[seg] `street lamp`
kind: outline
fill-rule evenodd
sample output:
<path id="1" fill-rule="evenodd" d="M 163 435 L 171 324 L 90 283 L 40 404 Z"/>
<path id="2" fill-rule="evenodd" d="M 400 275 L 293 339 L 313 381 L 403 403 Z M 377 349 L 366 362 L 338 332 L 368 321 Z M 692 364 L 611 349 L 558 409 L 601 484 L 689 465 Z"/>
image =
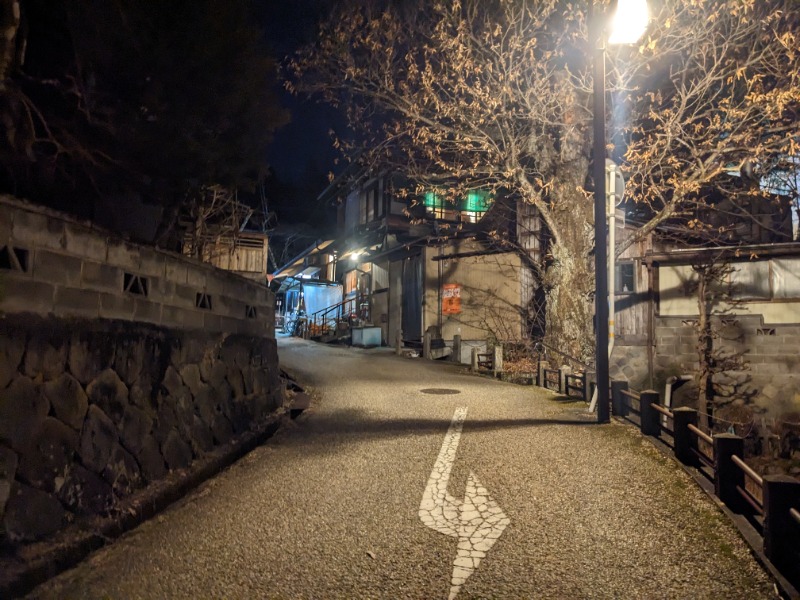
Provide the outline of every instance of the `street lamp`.
<path id="1" fill-rule="evenodd" d="M 607 207 L 606 191 L 605 108 L 605 39 L 606 35 L 602 5 L 594 4 L 596 34 L 594 60 L 593 103 L 593 158 L 595 237 L 595 275 L 596 279 L 595 302 L 597 421 L 602 423 L 609 422 L 609 327 L 607 238 L 608 234 L 606 221 Z M 632 44 L 639 40 L 647 26 L 648 12 L 646 0 L 618 0 L 616 12 L 612 20 L 608 44 Z"/>

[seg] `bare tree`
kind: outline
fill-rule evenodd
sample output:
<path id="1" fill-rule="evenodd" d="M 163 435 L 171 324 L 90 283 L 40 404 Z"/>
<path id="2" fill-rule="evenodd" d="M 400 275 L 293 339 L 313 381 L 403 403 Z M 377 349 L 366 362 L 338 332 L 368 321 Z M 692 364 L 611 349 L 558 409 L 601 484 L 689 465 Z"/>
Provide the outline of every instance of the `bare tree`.
<path id="1" fill-rule="evenodd" d="M 591 139 L 591 75 L 588 15 L 577 6 L 553 0 L 457 0 L 397 4 L 368 2 L 334 15 L 321 31 L 320 42 L 300 52 L 290 64 L 290 89 L 317 94 L 346 110 L 364 158 L 399 169 L 419 185 L 408 193 L 434 188 L 457 199 L 468 188 L 504 189 L 533 206 L 550 240 L 541 253 L 540 280 L 545 289 L 548 343 L 571 355 L 586 359 L 592 355 L 592 207 L 589 174 Z M 614 98 L 624 95 L 628 119 L 618 124 L 636 201 L 646 209 L 643 236 L 671 218 L 689 222 L 703 200 L 703 186 L 720 184 L 730 170 L 745 165 L 757 171 L 776 153 L 788 154 L 797 141 L 798 69 L 795 34 L 797 15 L 790 11 L 791 0 L 664 0 L 654 12 L 650 34 L 639 47 L 616 49 L 607 86 Z M 352 151 L 354 142 L 339 141 L 344 149 Z"/>
<path id="2" fill-rule="evenodd" d="M 233 253 L 236 248 L 236 241 L 255 211 L 250 207 L 238 201 L 237 192 L 217 185 L 201 187 L 187 204 L 190 208 L 185 228 L 183 247 L 183 253 L 208 262 L 213 262 L 223 253 Z"/>
<path id="3" fill-rule="evenodd" d="M 745 358 L 745 352 L 731 348 L 729 343 L 737 341 L 722 333 L 723 329 L 735 329 L 735 320 L 732 316 L 738 304 L 730 277 L 735 270 L 725 259 L 710 260 L 693 264 L 692 268 L 695 278 L 690 285 L 696 296 L 699 314 L 697 325 L 698 342 L 697 346 L 698 366 L 696 373 L 696 380 L 698 396 L 698 409 L 701 425 L 707 430 L 716 411 L 738 399 L 746 403 L 753 399 L 754 391 L 750 386 L 749 365 Z"/>

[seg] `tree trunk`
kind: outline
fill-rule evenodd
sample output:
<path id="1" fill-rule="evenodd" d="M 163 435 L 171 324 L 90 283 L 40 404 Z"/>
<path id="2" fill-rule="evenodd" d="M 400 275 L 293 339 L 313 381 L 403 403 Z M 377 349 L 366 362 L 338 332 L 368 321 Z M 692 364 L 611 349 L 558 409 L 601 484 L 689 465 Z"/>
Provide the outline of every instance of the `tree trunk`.
<path id="1" fill-rule="evenodd" d="M 714 398 L 713 381 L 713 334 L 711 324 L 711 303 L 708 290 L 709 282 L 706 269 L 697 270 L 698 278 L 697 298 L 698 308 L 698 373 L 697 377 L 698 391 L 698 407 L 700 426 L 707 430 L 710 424 L 709 419 Z"/>

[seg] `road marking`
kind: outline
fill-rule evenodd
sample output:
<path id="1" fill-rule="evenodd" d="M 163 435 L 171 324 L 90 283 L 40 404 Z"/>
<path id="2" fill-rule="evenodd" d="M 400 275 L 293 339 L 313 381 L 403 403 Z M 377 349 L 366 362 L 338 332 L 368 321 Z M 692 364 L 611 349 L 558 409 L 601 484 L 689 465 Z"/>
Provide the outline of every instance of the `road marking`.
<path id="1" fill-rule="evenodd" d="M 467 579 L 478 567 L 479 563 L 509 524 L 510 520 L 481 484 L 474 473 L 470 472 L 463 502 L 446 492 L 467 412 L 467 407 L 457 408 L 426 486 L 419 509 L 419 517 L 425 525 L 441 533 L 458 539 L 458 552 L 454 561 L 449 600 L 454 600 Z"/>

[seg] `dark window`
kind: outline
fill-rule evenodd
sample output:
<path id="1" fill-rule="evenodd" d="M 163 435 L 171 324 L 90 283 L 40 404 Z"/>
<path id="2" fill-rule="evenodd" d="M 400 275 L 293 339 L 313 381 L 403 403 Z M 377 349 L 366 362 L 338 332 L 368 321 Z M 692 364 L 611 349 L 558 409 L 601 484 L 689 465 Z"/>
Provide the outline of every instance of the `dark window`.
<path id="1" fill-rule="evenodd" d="M 615 293 L 619 294 L 624 293 L 633 293 L 636 291 L 635 284 L 635 265 L 632 263 L 617 263 L 615 271 Z"/>
<path id="2" fill-rule="evenodd" d="M 256 307 L 248 305 L 246 305 L 246 318 L 251 319 L 256 319 L 257 316 Z"/>

